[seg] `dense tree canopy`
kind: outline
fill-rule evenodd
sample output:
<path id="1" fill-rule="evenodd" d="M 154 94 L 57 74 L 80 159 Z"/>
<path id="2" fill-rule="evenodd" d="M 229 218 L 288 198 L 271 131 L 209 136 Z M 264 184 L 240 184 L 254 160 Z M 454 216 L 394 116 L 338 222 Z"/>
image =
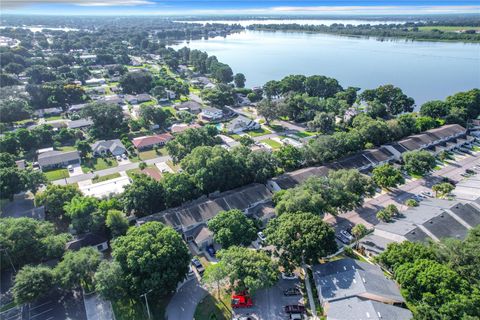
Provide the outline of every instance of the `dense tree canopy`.
<path id="1" fill-rule="evenodd" d="M 64 206 L 69 203 L 76 196 L 81 196 L 81 194 L 77 187 L 73 185 L 56 185 L 52 184 L 47 186 L 47 187 L 44 191 L 40 192 L 35 195 L 35 204 L 38 206 L 45 205 L 46 218 L 50 220 L 61 219 L 65 213 Z"/>
<path id="2" fill-rule="evenodd" d="M 404 179 L 402 175 L 400 170 L 397 169 L 390 164 L 384 164 L 374 168 L 372 174 L 372 178 L 375 183 L 382 188 L 395 188 L 400 184 L 404 183 Z"/>
<path id="3" fill-rule="evenodd" d="M 22 304 L 32 302 L 41 297 L 48 295 L 51 291 L 55 283 L 53 270 L 49 267 L 38 265 L 40 266 L 25 266 L 16 274 L 13 289 L 13 294 L 16 304 Z"/>
<path id="4" fill-rule="evenodd" d="M 433 155 L 432 155 L 427 151 L 421 150 L 419 151 L 415 151 L 405 152 L 402 156 L 404 163 L 404 167 L 408 172 L 413 174 L 424 175 L 431 171 L 436 165 L 436 161 Z"/>
<path id="5" fill-rule="evenodd" d="M 125 187 L 125 191 L 122 195 L 122 201 L 124 205 L 125 212 L 129 213 L 133 213 L 138 217 L 140 217 L 161 211 L 165 208 L 165 192 L 163 186 L 151 177 L 144 175 L 138 175 L 133 178 L 133 182 Z"/>
<path id="6" fill-rule="evenodd" d="M 85 285 L 91 285 L 93 282 L 93 278 L 96 270 L 101 260 L 100 252 L 95 248 L 91 247 L 84 247 L 77 251 L 70 251 L 66 252 L 62 260 L 54 269 L 55 274 L 61 287 L 67 289 L 78 288 Z"/>
<path id="7" fill-rule="evenodd" d="M 114 258 L 119 264 L 128 284 L 128 291 L 132 297 L 136 297 L 152 289 L 152 295 L 164 296 L 174 291 L 179 281 L 183 280 L 187 272 L 190 259 L 188 250 L 180 235 L 171 228 L 157 222 L 148 222 L 138 227 L 129 229 L 126 235 L 117 238 L 113 243 L 112 248 L 112 254 Z"/>
<path id="8" fill-rule="evenodd" d="M 192 128 L 188 129 L 181 133 L 177 135 L 175 139 L 167 143 L 166 147 L 174 162 L 176 163 L 180 162 L 183 158 L 192 152 L 196 147 L 201 146 L 211 146 L 222 143 L 221 141 L 217 136 L 217 131 L 216 127 L 212 126 L 206 126 L 202 128 Z"/>
<path id="9" fill-rule="evenodd" d="M 311 213 L 286 213 L 277 218 L 270 221 L 265 232 L 267 236 L 267 242 L 273 245 L 279 250 L 280 260 L 280 264 L 287 270 L 291 270 L 302 265 L 303 263 L 312 264 L 317 263 L 319 259 L 336 252 L 337 248 L 334 229 L 323 221 L 321 216 Z"/>
<path id="10" fill-rule="evenodd" d="M 220 212 L 208 222 L 208 228 L 214 233 L 214 239 L 217 243 L 221 244 L 224 249 L 234 245 L 236 246 L 241 245 L 248 246 L 252 241 L 256 239 L 256 229 L 253 221 L 245 216 L 243 212 L 237 209 L 225 211 Z"/>
<path id="11" fill-rule="evenodd" d="M 122 108 L 118 105 L 106 103 L 97 103 L 99 102 L 90 104 L 85 108 L 82 111 L 83 116 L 89 118 L 93 121 L 93 125 L 90 131 L 94 137 L 104 139 L 115 138 L 127 131 L 127 126 L 124 117 Z"/>
<path id="12" fill-rule="evenodd" d="M 143 71 L 136 71 L 134 72 L 129 72 L 122 76 L 120 80 L 120 84 L 122 87 L 124 93 L 133 94 L 139 94 L 149 92 L 153 85 L 153 78 L 149 72 Z"/>

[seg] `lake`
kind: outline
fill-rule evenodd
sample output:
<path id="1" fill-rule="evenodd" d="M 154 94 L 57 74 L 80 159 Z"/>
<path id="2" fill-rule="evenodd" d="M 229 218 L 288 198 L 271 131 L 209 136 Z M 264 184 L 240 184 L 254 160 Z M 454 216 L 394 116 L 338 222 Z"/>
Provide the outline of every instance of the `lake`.
<path id="1" fill-rule="evenodd" d="M 413 42 L 400 39 L 380 41 L 373 38 L 360 38 L 321 34 L 252 31 L 245 31 L 224 37 L 210 38 L 206 40 L 194 40 L 173 46 L 177 49 L 184 46 L 205 51 L 210 55 L 215 55 L 222 62 L 229 64 L 235 73 L 240 72 L 245 74 L 247 87 L 260 86 L 270 80 L 278 80 L 289 74 L 324 75 L 338 79 L 342 86 L 355 86 L 363 89 L 376 87 L 383 84 L 393 84 L 403 89 L 405 93 L 414 98 L 418 105 L 428 100 L 443 99 L 454 93 L 480 86 L 480 44 L 437 42 Z"/>

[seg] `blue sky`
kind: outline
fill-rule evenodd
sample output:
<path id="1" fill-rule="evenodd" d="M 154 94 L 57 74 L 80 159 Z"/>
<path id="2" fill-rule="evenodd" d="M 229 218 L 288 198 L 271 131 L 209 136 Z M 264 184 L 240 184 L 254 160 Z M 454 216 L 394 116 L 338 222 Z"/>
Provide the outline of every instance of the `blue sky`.
<path id="1" fill-rule="evenodd" d="M 191 0 L 187 1 L 179 0 L 1 0 L 2 11 L 6 13 L 33 14 L 84 15 L 151 14 L 178 15 L 245 14 L 268 15 L 276 14 L 280 15 L 293 14 L 349 15 L 354 14 L 360 15 L 377 14 L 431 14 L 454 13 L 480 13 L 480 6 L 478 1 L 448 1 L 444 0 L 436 1 L 413 1 L 407 0 L 387 1 L 383 0 L 359 1 L 344 0 L 330 1 L 315 1 L 311 0 L 295 1 L 262 0 L 264 1 L 246 0 Z"/>

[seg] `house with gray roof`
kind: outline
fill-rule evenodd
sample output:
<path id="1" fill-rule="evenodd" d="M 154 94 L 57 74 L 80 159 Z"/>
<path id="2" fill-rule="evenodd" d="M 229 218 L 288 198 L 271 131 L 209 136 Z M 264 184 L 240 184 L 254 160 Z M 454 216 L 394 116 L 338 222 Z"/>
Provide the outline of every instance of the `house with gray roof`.
<path id="1" fill-rule="evenodd" d="M 191 100 L 189 101 L 183 102 L 179 104 L 174 105 L 174 108 L 179 111 L 186 111 L 195 114 L 199 114 L 201 111 L 202 105 L 195 101 Z"/>
<path id="2" fill-rule="evenodd" d="M 329 168 L 325 166 L 318 167 L 309 167 L 286 173 L 268 180 L 266 184 L 269 190 L 273 192 L 287 189 L 295 187 L 297 185 L 302 183 L 311 177 L 323 177 L 328 175 Z"/>
<path id="3" fill-rule="evenodd" d="M 357 320 L 361 319 L 376 320 L 403 320 L 412 319 L 413 316 L 410 310 L 404 308 L 367 299 L 362 299 L 358 297 L 353 297 L 331 302 L 326 313 L 328 320 Z"/>
<path id="4" fill-rule="evenodd" d="M 240 133 L 245 131 L 254 130 L 260 129 L 260 125 L 259 123 L 244 116 L 240 115 L 229 122 L 226 126 L 227 132 L 237 134 L 235 133 Z"/>
<path id="5" fill-rule="evenodd" d="M 74 151 L 64 152 L 53 150 L 55 151 L 50 151 L 42 153 L 38 155 L 38 161 L 39 167 L 43 170 L 47 169 L 65 167 L 69 165 L 75 165 L 81 163 L 81 159 L 78 151 Z"/>
<path id="6" fill-rule="evenodd" d="M 81 119 L 69 121 L 67 126 L 68 126 L 69 129 L 84 129 L 90 127 L 92 124 L 93 126 L 93 121 L 89 119 L 85 118 L 83 118 Z"/>
<path id="7" fill-rule="evenodd" d="M 122 142 L 118 139 L 114 139 L 110 140 L 101 140 L 97 141 L 91 145 L 92 153 L 95 156 L 100 156 L 108 154 L 110 154 L 114 156 L 119 156 L 127 152 L 126 148 L 125 147 Z"/>
<path id="8" fill-rule="evenodd" d="M 256 206 L 261 203 L 267 202 L 271 200 L 272 195 L 266 187 L 262 184 L 255 183 L 242 187 L 206 197 L 205 196 L 179 207 L 168 209 L 155 214 L 137 219 L 137 223 L 141 224 L 148 221 L 159 221 L 178 230 L 185 234 L 190 230 L 198 226 L 207 222 L 221 211 L 236 209 L 242 210 L 247 214 Z"/>
<path id="9" fill-rule="evenodd" d="M 367 311 L 370 316 L 374 316 L 374 309 L 388 311 L 380 305 L 388 305 L 396 308 L 388 308 L 389 312 L 401 316 L 399 319 L 411 319 L 411 313 L 405 311 L 394 309 L 403 305 L 405 301 L 401 294 L 398 286 L 393 280 L 387 279 L 379 266 L 348 258 L 343 259 L 323 264 L 318 264 L 313 266 L 313 275 L 320 302 L 323 307 L 328 319 L 350 319 L 348 318 L 342 318 L 342 312 L 348 312 L 350 309 L 351 316 L 356 315 L 356 319 L 363 319 L 362 314 L 367 318 Z M 375 310 L 375 314 L 378 319 L 378 314 Z"/>

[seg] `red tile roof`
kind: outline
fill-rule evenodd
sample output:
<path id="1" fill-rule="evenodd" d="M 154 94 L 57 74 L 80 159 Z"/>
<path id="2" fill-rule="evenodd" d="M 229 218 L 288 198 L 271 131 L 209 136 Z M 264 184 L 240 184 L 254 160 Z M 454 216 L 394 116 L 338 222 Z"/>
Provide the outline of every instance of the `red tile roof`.
<path id="1" fill-rule="evenodd" d="M 152 145 L 163 144 L 173 139 L 172 135 L 168 133 L 167 133 L 162 134 L 149 136 L 138 137 L 133 139 L 132 142 L 136 148 L 142 148 L 152 146 Z"/>

